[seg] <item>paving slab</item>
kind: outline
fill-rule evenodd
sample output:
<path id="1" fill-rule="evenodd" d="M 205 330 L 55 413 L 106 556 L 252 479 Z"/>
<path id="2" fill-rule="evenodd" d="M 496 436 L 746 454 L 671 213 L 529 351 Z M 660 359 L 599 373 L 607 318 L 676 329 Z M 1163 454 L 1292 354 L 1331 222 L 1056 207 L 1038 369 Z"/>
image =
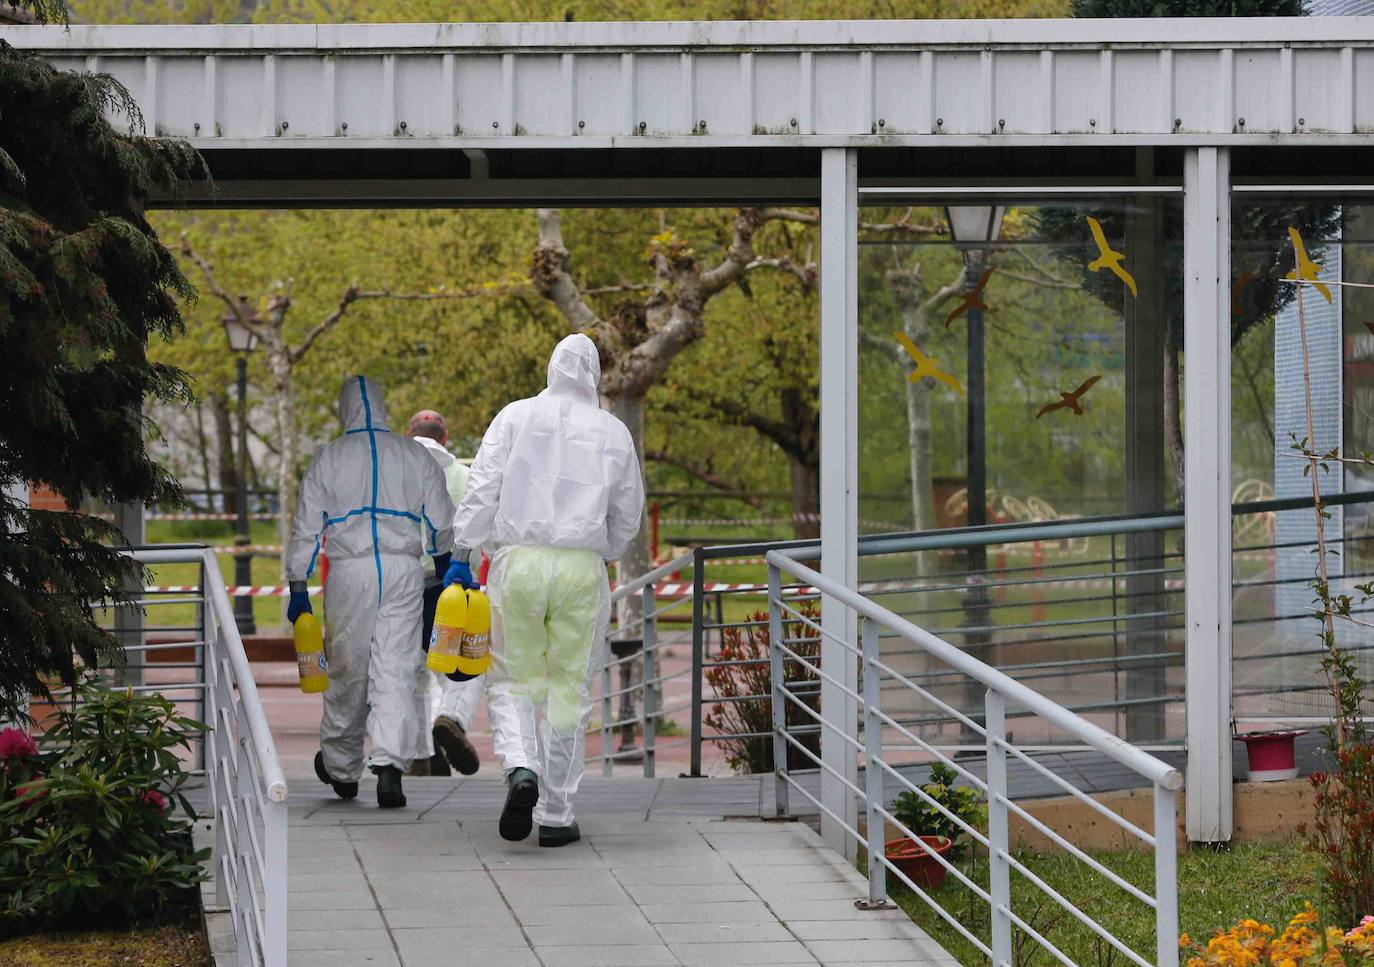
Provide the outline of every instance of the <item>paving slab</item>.
<path id="1" fill-rule="evenodd" d="M 330 801 L 304 777 L 294 780 L 288 878 L 291 967 L 757 967 L 798 964 L 877 967 L 886 962 L 923 967 L 953 967 L 953 960 L 899 911 L 865 912 L 854 908 L 853 899 L 865 893 L 865 880 L 804 824 L 761 822 L 765 784 L 758 780 L 588 780 L 577 807 L 585 841 L 558 850 L 500 840 L 496 825 L 505 790 L 499 777 L 407 780 L 407 808 L 379 812 L 367 781 L 354 803 Z"/>

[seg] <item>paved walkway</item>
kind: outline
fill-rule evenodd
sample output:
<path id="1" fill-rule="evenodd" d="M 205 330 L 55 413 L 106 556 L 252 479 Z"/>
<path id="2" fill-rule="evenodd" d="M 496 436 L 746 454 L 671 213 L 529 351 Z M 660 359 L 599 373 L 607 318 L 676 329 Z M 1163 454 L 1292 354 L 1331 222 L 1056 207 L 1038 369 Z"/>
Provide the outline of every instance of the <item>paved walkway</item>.
<path id="1" fill-rule="evenodd" d="M 578 809 L 584 842 L 556 850 L 503 842 L 495 828 L 505 789 L 498 779 L 480 776 L 467 779 L 406 779 L 407 809 L 379 812 L 370 781 L 353 804 L 339 802 L 323 787 L 302 777 L 292 780 L 290 855 L 290 962 L 293 967 L 372 965 L 397 967 L 631 967 L 792 964 L 856 965 L 936 964 L 953 967 L 954 961 L 898 910 L 864 912 L 853 904 L 866 893 L 866 882 L 802 823 L 772 823 L 759 820 L 772 779 L 586 779 Z"/>

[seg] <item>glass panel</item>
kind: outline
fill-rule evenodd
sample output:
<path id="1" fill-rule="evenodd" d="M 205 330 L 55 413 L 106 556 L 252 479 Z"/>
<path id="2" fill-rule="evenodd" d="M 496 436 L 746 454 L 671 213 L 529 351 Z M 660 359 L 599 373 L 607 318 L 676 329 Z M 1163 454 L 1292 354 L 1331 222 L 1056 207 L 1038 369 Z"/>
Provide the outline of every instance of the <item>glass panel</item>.
<path id="1" fill-rule="evenodd" d="M 1233 636 L 1235 707 L 1239 731 L 1252 731 L 1270 724 L 1327 716 L 1331 708 L 1319 666 L 1322 648 L 1312 586 L 1318 558 L 1313 485 L 1302 450 L 1326 453 L 1338 448 L 1349 458 L 1374 447 L 1374 290 L 1336 284 L 1374 283 L 1374 205 L 1359 199 L 1236 196 L 1233 208 L 1232 349 L 1232 470 L 1235 489 Z M 1374 470 L 1333 460 L 1316 476 L 1323 498 L 1331 502 L 1324 528 L 1332 593 L 1356 595 L 1355 618 L 1371 620 L 1354 587 L 1374 575 Z M 1351 621 L 1337 625 L 1338 642 L 1357 654 L 1367 678 L 1371 668 L 1368 631 Z M 1296 287 L 1286 280 L 1297 260 L 1306 280 L 1300 314 Z"/>
<path id="2" fill-rule="evenodd" d="M 1140 533 L 1123 519 L 1180 512 L 1175 465 L 1182 466 L 1180 429 L 1182 292 L 1181 197 L 1149 194 L 1138 198 L 976 199 L 1005 207 L 997 241 L 956 242 L 943 206 L 863 209 L 860 254 L 860 530 L 927 533 L 928 549 L 861 558 L 861 574 L 882 603 L 1119 734 L 1150 744 L 1182 738 L 1182 531 L 1159 522 Z M 896 667 L 969 715 L 981 710 L 982 693 L 941 675 L 893 641 L 888 649 Z M 967 742 L 945 712 L 914 700 L 904 714 L 932 733 Z M 1020 524 L 1032 528 L 1013 535 L 987 535 L 969 545 L 970 527 Z"/>

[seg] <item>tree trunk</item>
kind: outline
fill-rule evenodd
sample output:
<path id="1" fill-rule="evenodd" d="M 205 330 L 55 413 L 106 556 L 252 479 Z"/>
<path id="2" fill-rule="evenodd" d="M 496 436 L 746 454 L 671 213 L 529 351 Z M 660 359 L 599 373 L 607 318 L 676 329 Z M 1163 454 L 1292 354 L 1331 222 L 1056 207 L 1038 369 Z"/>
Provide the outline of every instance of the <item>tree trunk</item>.
<path id="1" fill-rule="evenodd" d="M 606 410 L 621 420 L 630 431 L 639 460 L 644 460 L 643 438 L 644 398 L 641 394 L 613 392 L 602 397 Z M 619 563 L 617 576 L 619 581 L 626 582 L 648 572 L 652 566 L 650 526 L 647 515 L 641 518 L 641 525 L 639 533 L 629 546 Z M 619 603 L 617 617 L 622 628 L 637 621 L 642 613 L 642 598 L 638 595 L 631 595 Z"/>
<path id="2" fill-rule="evenodd" d="M 229 400 L 225 394 L 213 392 L 206 395 L 211 409 L 215 431 L 218 468 L 218 481 L 222 502 L 221 507 L 224 513 L 237 513 L 237 463 L 233 448 L 234 432 Z"/>
<path id="3" fill-rule="evenodd" d="M 277 489 L 279 509 L 279 543 L 285 548 L 292 534 L 297 501 L 298 483 L 296 476 L 297 452 L 297 434 L 295 420 L 291 361 L 284 346 L 269 346 L 267 353 L 267 363 L 273 386 L 275 419 L 279 443 L 277 467 Z M 283 550 L 282 565 L 284 570 L 286 557 Z"/>
<path id="4" fill-rule="evenodd" d="M 1182 506 L 1185 495 L 1184 444 L 1181 422 L 1179 352 L 1174 348 L 1172 338 L 1166 344 L 1164 366 L 1164 411 L 1166 443 L 1177 486 L 1177 503 Z"/>
<path id="5" fill-rule="evenodd" d="M 794 520 L 794 531 L 797 539 L 814 540 L 820 537 L 819 498 L 820 474 L 818 461 L 793 453 L 788 454 Z"/>
<path id="6" fill-rule="evenodd" d="M 212 479 L 208 436 L 205 429 L 204 412 L 204 404 L 196 404 L 195 409 L 195 425 L 202 475 L 202 485 L 208 492 L 212 487 L 213 483 Z"/>

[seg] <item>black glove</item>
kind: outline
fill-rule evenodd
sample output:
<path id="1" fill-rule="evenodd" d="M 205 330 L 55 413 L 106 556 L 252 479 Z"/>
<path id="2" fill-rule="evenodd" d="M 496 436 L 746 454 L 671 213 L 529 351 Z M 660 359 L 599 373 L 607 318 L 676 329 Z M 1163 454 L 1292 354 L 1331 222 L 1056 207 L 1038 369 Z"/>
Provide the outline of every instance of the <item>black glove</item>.
<path id="1" fill-rule="evenodd" d="M 449 567 L 452 555 L 448 552 L 434 555 L 432 557 L 434 565 L 436 578 L 442 581 Z"/>

